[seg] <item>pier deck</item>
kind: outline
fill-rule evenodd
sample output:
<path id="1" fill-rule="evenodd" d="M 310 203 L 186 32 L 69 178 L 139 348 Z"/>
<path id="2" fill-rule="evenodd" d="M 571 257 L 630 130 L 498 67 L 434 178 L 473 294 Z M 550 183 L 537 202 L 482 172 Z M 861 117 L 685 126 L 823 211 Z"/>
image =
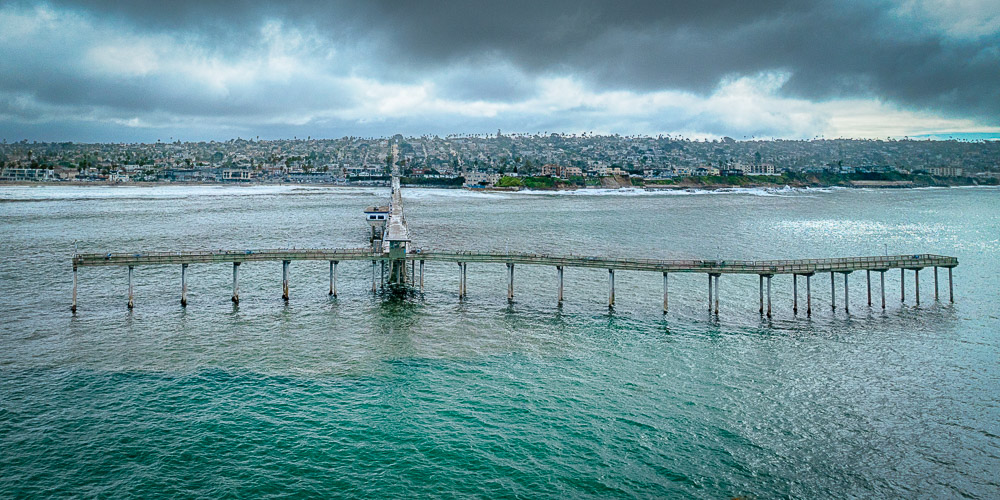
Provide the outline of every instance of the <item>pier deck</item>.
<path id="1" fill-rule="evenodd" d="M 414 249 L 405 254 L 405 260 L 474 263 L 498 263 L 609 269 L 631 271 L 715 273 L 724 274 L 803 274 L 829 272 L 850 272 L 867 270 L 918 269 L 933 267 L 954 267 L 958 265 L 958 258 L 931 254 L 783 260 L 677 260 L 617 258 L 594 256 L 541 254 L 510 252 L 481 252 Z M 126 266 L 213 263 L 237 263 L 263 261 L 295 261 L 304 260 L 327 261 L 382 261 L 391 259 L 388 252 L 374 252 L 368 248 L 349 249 L 275 249 L 166 252 L 98 253 L 78 254 L 73 257 L 73 266 Z"/>

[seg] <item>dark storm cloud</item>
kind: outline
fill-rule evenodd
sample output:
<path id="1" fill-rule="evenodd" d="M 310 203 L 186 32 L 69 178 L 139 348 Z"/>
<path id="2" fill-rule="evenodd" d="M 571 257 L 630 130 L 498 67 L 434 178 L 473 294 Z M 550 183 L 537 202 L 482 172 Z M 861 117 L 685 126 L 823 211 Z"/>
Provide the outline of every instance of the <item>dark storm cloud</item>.
<path id="1" fill-rule="evenodd" d="M 436 69 L 462 64 L 475 69 L 479 57 L 506 60 L 528 74 L 573 74 L 597 87 L 643 91 L 675 88 L 708 94 L 723 77 L 784 69 L 792 75 L 783 90 L 786 95 L 808 98 L 874 97 L 911 107 L 997 122 L 1000 105 L 1000 37 L 997 33 L 967 41 L 896 17 L 889 3 L 849 1 L 689 1 L 605 2 L 582 0 L 538 1 L 475 1 L 333 3 L 293 1 L 261 5 L 255 2 L 153 1 L 112 2 L 86 1 L 60 3 L 80 11 L 112 16 L 153 30 L 192 31 L 222 47 L 250 42 L 264 19 L 281 19 L 299 26 L 311 26 L 334 42 L 364 43 L 371 61 L 360 61 L 378 78 L 407 81 Z M 484 76 L 466 81 L 461 96 L 505 99 L 522 94 L 515 84 L 510 95 L 504 91 L 504 75 L 494 80 Z"/>

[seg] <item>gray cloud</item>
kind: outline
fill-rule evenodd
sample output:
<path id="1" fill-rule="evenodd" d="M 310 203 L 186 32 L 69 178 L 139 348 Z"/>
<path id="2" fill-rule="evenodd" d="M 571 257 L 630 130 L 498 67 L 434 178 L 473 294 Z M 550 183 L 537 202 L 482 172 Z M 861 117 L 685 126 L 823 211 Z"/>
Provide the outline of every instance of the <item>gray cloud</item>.
<path id="1" fill-rule="evenodd" d="M 790 75 L 779 93 L 815 101 L 845 98 L 876 98 L 908 108 L 998 125 L 1000 118 L 1000 30 L 965 38 L 897 13 L 887 1 L 782 0 L 744 1 L 605 1 L 585 0 L 474 2 L 455 0 L 428 2 L 320 2 L 297 0 L 261 4 L 257 2 L 55 0 L 47 5 L 136 33 L 167 34 L 223 58 L 238 59 L 261 48 L 261 26 L 274 21 L 312 33 L 317 51 L 336 50 L 342 58 L 332 61 L 316 58 L 321 74 L 362 76 L 380 82 L 413 83 L 431 79 L 441 97 L 469 101 L 512 102 L 527 99 L 536 91 L 531 78 L 570 75 L 598 90 L 660 91 L 677 89 L 708 96 L 723 79 L 780 70 Z M 349 105 L 349 90 L 314 75 L 297 75 L 286 82 L 259 82 L 232 89 L 222 98 L 183 78 L 137 76 L 106 78 L 79 72 L 64 60 L 79 55 L 37 39 L 35 53 L 0 60 L 0 89 L 11 94 L 28 93 L 42 105 L 92 106 L 130 113 L 161 113 L 194 116 L 265 119 L 276 114 Z M 582 110 L 573 129 L 589 128 L 593 124 Z M 531 126 L 531 119 L 507 119 L 508 126 Z M 659 127 L 679 124 L 666 116 Z M 17 5 L 28 10 L 36 4 L 24 1 Z M 456 117 L 454 126 L 467 124 Z"/>
<path id="2" fill-rule="evenodd" d="M 848 97 L 877 97 L 917 109 L 928 109 L 956 116 L 973 116 L 996 123 L 1000 108 L 1000 31 L 972 40 L 955 39 L 895 15 L 889 3 L 881 1 L 722 1 L 598 1 L 592 0 L 473 2 L 458 0 L 427 2 L 374 1 L 339 3 L 295 1 L 260 4 L 255 2 L 153 1 L 107 2 L 82 0 L 62 3 L 70 8 L 113 16 L 148 29 L 194 31 L 224 48 L 251 41 L 263 19 L 284 19 L 293 24 L 312 26 L 332 43 L 363 42 L 373 60 L 366 69 L 379 77 L 399 80 L 414 79 L 430 71 L 458 64 L 474 68 L 481 56 L 505 60 L 531 74 L 569 73 L 581 76 L 597 87 L 638 90 L 679 89 L 707 93 L 726 75 L 785 69 L 792 75 L 785 88 L 788 95 L 817 99 Z M 515 88 L 509 96 L 500 81 L 485 78 L 467 82 L 462 96 L 506 99 L 524 92 Z"/>

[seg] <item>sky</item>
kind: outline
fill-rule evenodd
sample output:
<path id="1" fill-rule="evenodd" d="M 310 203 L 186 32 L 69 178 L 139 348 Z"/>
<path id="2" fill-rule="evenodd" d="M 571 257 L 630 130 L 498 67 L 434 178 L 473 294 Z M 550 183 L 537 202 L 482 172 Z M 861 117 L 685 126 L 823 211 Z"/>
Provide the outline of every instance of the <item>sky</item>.
<path id="1" fill-rule="evenodd" d="M 0 138 L 7 141 L 140 142 L 286 138 L 520 132 L 680 135 L 691 138 L 948 138 L 1000 139 L 1000 0 L 867 0 L 640 1 L 538 0 L 361 2 L 160 0 L 32 2 L 0 0 Z"/>

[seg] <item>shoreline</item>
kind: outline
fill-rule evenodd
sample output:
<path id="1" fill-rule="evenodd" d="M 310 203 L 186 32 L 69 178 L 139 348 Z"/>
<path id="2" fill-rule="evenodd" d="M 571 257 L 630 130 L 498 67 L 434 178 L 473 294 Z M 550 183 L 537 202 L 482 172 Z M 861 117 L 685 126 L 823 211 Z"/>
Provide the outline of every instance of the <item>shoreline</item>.
<path id="1" fill-rule="evenodd" d="M 570 192 L 631 190 L 654 191 L 715 191 L 739 189 L 832 189 L 906 189 L 980 187 L 999 187 L 995 184 L 959 183 L 922 184 L 909 181 L 852 181 L 843 184 L 804 183 L 800 182 L 779 184 L 748 183 L 744 184 L 707 183 L 649 184 L 613 187 L 599 186 L 573 187 L 563 186 L 551 188 L 518 188 L 501 187 L 469 188 L 462 186 L 402 185 L 411 189 L 462 190 L 472 192 L 500 193 L 535 192 Z M 295 188 L 311 187 L 328 188 L 384 188 L 389 186 L 357 185 L 349 185 L 333 183 L 232 183 L 210 182 L 148 182 L 108 183 L 81 181 L 0 181 L 0 187 L 14 186 L 19 187 L 108 187 L 117 188 L 140 187 L 232 187 L 245 188 L 285 186 Z"/>

